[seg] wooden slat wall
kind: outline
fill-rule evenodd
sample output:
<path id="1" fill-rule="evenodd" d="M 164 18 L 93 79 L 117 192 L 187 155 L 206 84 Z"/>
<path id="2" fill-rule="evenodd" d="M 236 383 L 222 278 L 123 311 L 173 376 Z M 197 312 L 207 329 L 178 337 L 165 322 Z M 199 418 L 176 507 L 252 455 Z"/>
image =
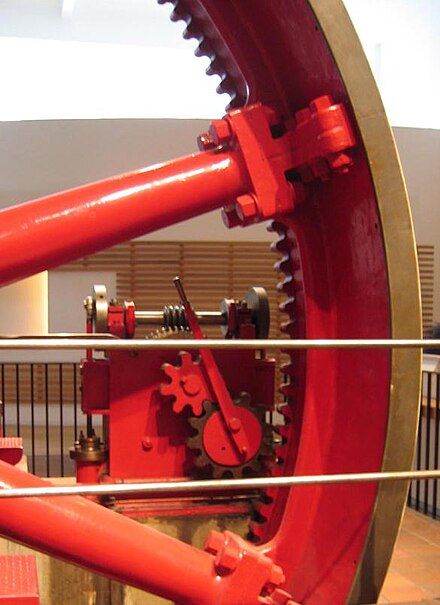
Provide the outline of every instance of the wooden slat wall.
<path id="1" fill-rule="evenodd" d="M 172 279 L 177 275 L 181 277 L 189 297 L 195 308 L 201 310 L 218 310 L 221 300 L 226 297 L 243 298 L 251 286 L 265 286 L 269 296 L 272 316 L 272 327 L 271 336 L 276 337 L 281 319 L 278 307 L 283 297 L 277 290 L 278 277 L 272 266 L 277 258 L 270 250 L 268 243 L 259 242 L 153 242 L 138 240 L 115 247 L 92 256 L 82 258 L 59 269 L 65 271 L 105 271 L 112 270 L 117 272 L 117 297 L 122 300 L 134 300 L 139 310 L 160 310 L 166 304 L 176 304 L 178 299 Z M 211 329 L 212 335 L 220 335 L 217 328 Z"/>
<path id="2" fill-rule="evenodd" d="M 243 299 L 251 286 L 262 286 L 267 290 L 271 308 L 271 326 L 270 337 L 275 338 L 280 337 L 279 326 L 284 319 L 278 307 L 284 296 L 277 291 L 278 274 L 274 270 L 273 266 L 277 259 L 267 242 L 154 242 L 135 240 L 88 257 L 82 258 L 59 269 L 65 271 L 105 271 L 112 270 L 117 272 L 117 297 L 121 300 L 134 300 L 138 310 L 161 310 L 165 304 L 175 304 L 179 302 L 172 279 L 178 274 L 182 280 L 189 298 L 196 310 L 219 310 L 219 305 L 224 297 Z M 211 337 L 220 337 L 219 327 L 205 327 L 204 332 Z M 147 329 L 138 329 L 137 334 L 142 336 L 148 333 Z M 276 352 L 278 362 L 281 354 Z"/>
<path id="3" fill-rule="evenodd" d="M 434 319 L 433 315 L 434 311 L 434 254 L 435 250 L 433 245 L 418 245 L 417 249 L 420 277 L 422 304 L 422 310 L 423 332 L 425 338 L 431 336 Z"/>
<path id="4" fill-rule="evenodd" d="M 285 318 L 278 308 L 284 297 L 277 290 L 278 274 L 272 269 L 277 256 L 270 251 L 268 243 L 260 242 L 152 242 L 135 240 L 78 260 L 57 269 L 65 271 L 117 271 L 117 295 L 119 299 L 134 300 L 139 310 L 161 310 L 164 304 L 174 304 L 179 301 L 172 281 L 174 276 L 180 275 L 195 309 L 218 310 L 220 302 L 224 297 L 243 298 L 250 286 L 264 286 L 268 292 L 272 316 L 270 338 L 281 338 L 278 328 Z M 424 335 L 429 336 L 432 331 L 434 294 L 434 246 L 420 244 L 417 248 L 419 261 L 422 295 Z M 60 383 L 60 364 L 48 364 L 48 386 L 46 394 L 45 369 L 44 364 L 34 364 L 34 400 L 36 404 L 59 403 Z M 17 396 L 17 365 L 5 364 L 0 380 L 0 387 L 6 402 L 15 403 Z M 19 364 L 20 400 L 29 403 L 31 396 L 30 364 Z M 62 370 L 65 403 L 73 403 L 73 364 L 67 364 Z M 210 337 L 220 336 L 218 327 L 204 329 Z"/>

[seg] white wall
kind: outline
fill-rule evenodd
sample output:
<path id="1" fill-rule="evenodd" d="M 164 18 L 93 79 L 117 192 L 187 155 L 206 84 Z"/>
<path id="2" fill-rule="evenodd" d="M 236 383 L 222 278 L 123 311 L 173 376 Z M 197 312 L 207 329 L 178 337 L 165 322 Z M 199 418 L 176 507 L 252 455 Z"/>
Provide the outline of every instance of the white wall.
<path id="1" fill-rule="evenodd" d="M 207 121 L 198 120 L 79 120 L 74 121 L 0 122 L 0 208 L 6 206 L 125 171 L 193 152 L 196 148 L 195 137 L 206 129 Z M 440 131 L 417 129 L 395 128 L 395 135 L 405 173 L 414 216 L 416 235 L 419 243 L 436 245 L 440 231 Z M 203 239 L 207 240 L 244 239 L 259 241 L 273 239 L 263 225 L 251 228 L 228 230 L 223 227 L 218 211 L 200 218 L 150 235 L 148 239 L 167 240 Z M 54 317 L 56 306 L 54 299 L 63 296 L 69 290 L 51 278 L 51 328 L 62 329 L 58 319 Z M 435 320 L 440 322 L 440 266 L 437 258 Z M 80 297 L 85 296 L 88 292 L 81 292 Z"/>
<path id="2" fill-rule="evenodd" d="M 406 181 L 412 211 L 417 243 L 422 244 L 430 244 L 435 246 L 434 308 L 434 323 L 440 322 L 440 130 L 403 128 L 393 128 L 394 133 Z"/>

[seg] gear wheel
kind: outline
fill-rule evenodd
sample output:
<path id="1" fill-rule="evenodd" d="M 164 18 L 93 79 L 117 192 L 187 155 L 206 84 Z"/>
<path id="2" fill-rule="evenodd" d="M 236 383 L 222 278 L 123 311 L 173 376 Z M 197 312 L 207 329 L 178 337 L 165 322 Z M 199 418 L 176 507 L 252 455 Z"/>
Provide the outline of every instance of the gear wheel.
<path id="1" fill-rule="evenodd" d="M 242 393 L 233 401 L 237 408 L 237 416 L 246 426 L 252 429 L 248 431 L 254 438 L 249 444 L 248 450 L 243 460 L 239 460 L 229 437 L 217 405 L 208 399 L 203 402 L 203 415 L 190 418 L 189 423 L 196 433 L 187 442 L 188 447 L 196 452 L 195 463 L 198 468 L 207 475 L 219 478 L 227 476 L 237 478 L 245 475 L 251 475 L 261 470 L 264 458 L 272 454 L 272 427 L 264 423 L 265 408 L 250 405 L 250 396 L 246 393 Z"/>
<path id="2" fill-rule="evenodd" d="M 206 384 L 200 360 L 193 361 L 191 354 L 187 352 L 179 352 L 179 365 L 175 366 L 167 363 L 162 366 L 162 370 L 171 381 L 168 383 L 161 383 L 160 390 L 161 395 L 174 397 L 173 409 L 175 413 L 179 413 L 188 405 L 195 416 L 200 416 L 203 412 L 203 402 L 212 398 L 212 394 Z"/>

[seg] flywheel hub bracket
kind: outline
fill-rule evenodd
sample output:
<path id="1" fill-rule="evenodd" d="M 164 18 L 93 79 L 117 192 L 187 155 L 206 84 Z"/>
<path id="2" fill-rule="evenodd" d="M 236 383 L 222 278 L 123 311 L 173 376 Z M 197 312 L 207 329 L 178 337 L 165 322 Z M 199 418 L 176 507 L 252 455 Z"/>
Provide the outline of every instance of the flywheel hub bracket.
<path id="1" fill-rule="evenodd" d="M 218 147 L 227 147 L 235 151 L 241 158 L 246 167 L 249 178 L 249 190 L 222 209 L 222 218 L 228 228 L 253 224 L 289 213 L 305 200 L 306 194 L 304 184 L 316 179 L 327 180 L 331 172 L 346 173 L 353 164 L 352 151 L 357 144 L 345 106 L 341 103 L 335 103 L 330 96 L 324 95 L 311 101 L 309 106 L 296 112 L 293 119 L 283 122 L 271 108 L 258 103 L 228 112 L 224 119 L 212 121 L 208 132 L 199 137 L 198 142 L 200 150 L 208 150 Z"/>
<path id="2" fill-rule="evenodd" d="M 297 605 L 289 594 L 281 588 L 285 578 L 282 568 L 273 562 L 262 550 L 230 531 L 220 532 L 211 529 L 205 541 L 204 550 L 213 555 L 213 565 L 215 573 L 226 583 L 224 594 L 225 599 L 221 603 L 230 604 L 255 602 L 264 605 Z"/>

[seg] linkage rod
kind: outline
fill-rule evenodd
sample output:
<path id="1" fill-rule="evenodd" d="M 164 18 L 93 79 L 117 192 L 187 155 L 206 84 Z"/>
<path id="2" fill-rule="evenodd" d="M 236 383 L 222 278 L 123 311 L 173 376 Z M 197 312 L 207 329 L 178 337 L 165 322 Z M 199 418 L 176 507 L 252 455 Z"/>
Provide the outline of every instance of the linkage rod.
<path id="1" fill-rule="evenodd" d="M 432 348 L 440 349 L 440 339 L 425 340 L 421 339 L 302 339 L 294 340 L 268 339 L 204 339 L 202 348 L 209 349 L 295 349 L 300 350 L 315 349 L 381 349 Z M 64 349 L 68 350 L 83 349 L 116 350 L 185 349 L 200 349 L 200 341 L 192 339 L 146 339 L 67 338 L 52 338 L 50 333 L 47 338 L 21 338 L 13 337 L 0 339 L 0 350 L 5 349 Z"/>
<path id="2" fill-rule="evenodd" d="M 237 479 L 175 481 L 167 481 L 144 483 L 116 484 L 117 485 L 106 484 L 82 485 L 23 488 L 7 488 L 0 490 L 0 498 L 6 498 L 79 495 L 112 495 L 132 493 L 142 493 L 159 494 L 173 492 L 190 492 L 197 491 L 202 492 L 216 490 L 249 490 L 273 487 L 295 487 L 328 484 L 365 483 L 391 481 L 401 481 L 435 479 L 440 479 L 440 470 L 378 472 L 362 473 L 350 473 L 326 475 L 293 476 L 275 477 L 264 477 Z"/>

